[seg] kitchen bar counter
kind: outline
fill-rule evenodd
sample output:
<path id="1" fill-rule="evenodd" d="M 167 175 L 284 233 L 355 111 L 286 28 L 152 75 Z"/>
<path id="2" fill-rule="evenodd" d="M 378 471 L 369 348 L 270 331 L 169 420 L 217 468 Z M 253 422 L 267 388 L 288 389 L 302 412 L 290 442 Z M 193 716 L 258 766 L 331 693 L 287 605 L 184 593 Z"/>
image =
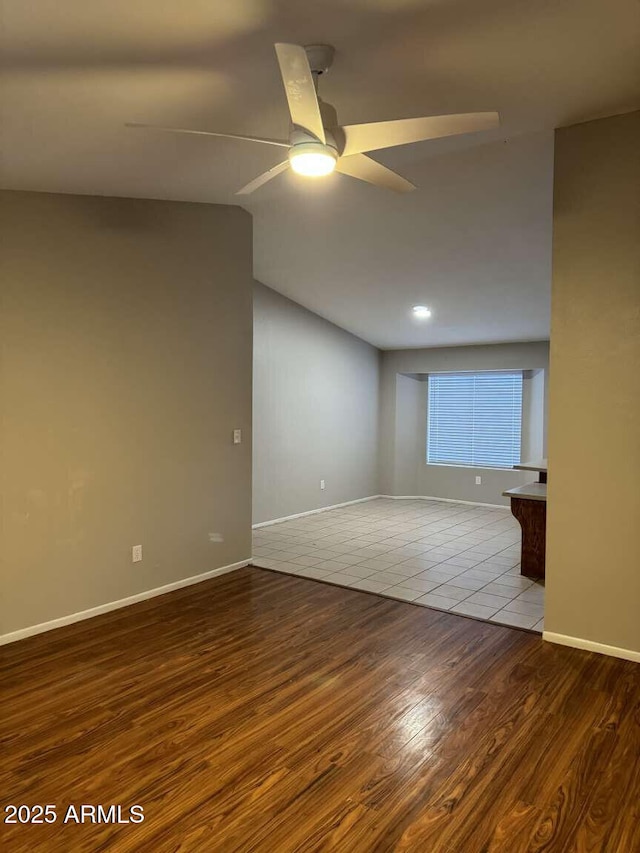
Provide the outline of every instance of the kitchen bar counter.
<path id="1" fill-rule="evenodd" d="M 540 475 L 538 482 L 503 491 L 503 496 L 509 497 L 513 516 L 519 521 L 522 530 L 521 575 L 537 579 L 545 579 L 547 476 L 546 459 L 539 462 L 524 463 L 514 466 L 515 469 L 538 471 Z"/>

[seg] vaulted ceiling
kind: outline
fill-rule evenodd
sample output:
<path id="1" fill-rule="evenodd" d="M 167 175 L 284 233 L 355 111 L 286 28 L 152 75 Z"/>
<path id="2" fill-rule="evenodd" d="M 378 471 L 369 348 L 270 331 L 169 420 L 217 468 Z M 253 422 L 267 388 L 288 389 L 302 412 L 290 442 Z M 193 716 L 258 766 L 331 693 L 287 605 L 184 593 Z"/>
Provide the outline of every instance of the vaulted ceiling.
<path id="1" fill-rule="evenodd" d="M 320 0 L 308 4 L 295 0 L 29 0 L 4 0 L 2 107 L 3 185 L 15 189 L 238 203 L 233 191 L 282 158 L 270 149 L 226 140 L 175 136 L 124 128 L 126 120 L 272 136 L 287 135 L 287 109 L 273 49 L 274 41 L 334 44 L 336 56 L 333 68 L 321 81 L 323 98 L 336 106 L 341 123 L 352 123 L 441 113 L 499 110 L 501 129 L 456 139 L 420 143 L 373 155 L 417 183 L 418 191 L 400 197 L 339 175 L 313 182 L 285 174 L 242 202 L 255 216 L 255 275 L 267 284 L 381 347 L 434 345 L 548 337 L 550 270 L 553 127 L 636 109 L 640 103 L 640 4 L 635 0 Z M 433 318 L 420 326 L 408 311 L 418 301 L 433 308 Z"/>

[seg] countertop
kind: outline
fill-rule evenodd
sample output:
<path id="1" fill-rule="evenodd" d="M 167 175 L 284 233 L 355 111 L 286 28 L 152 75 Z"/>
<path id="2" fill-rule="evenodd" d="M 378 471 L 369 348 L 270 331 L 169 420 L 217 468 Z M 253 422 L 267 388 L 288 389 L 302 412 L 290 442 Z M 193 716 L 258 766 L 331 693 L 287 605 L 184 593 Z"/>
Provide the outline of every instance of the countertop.
<path id="1" fill-rule="evenodd" d="M 505 491 L 501 494 L 510 498 L 528 499 L 547 502 L 547 483 L 532 483 Z"/>
<path id="2" fill-rule="evenodd" d="M 523 462 L 519 464 L 513 466 L 514 469 L 534 471 L 540 471 L 547 472 L 547 459 L 541 459 L 541 460 L 530 462 Z"/>

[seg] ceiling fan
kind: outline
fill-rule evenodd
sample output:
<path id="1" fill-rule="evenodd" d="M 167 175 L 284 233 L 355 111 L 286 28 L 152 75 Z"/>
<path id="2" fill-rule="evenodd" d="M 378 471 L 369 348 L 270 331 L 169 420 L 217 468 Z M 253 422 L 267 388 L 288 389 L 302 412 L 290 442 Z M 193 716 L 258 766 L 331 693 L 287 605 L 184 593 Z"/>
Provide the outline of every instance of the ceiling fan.
<path id="1" fill-rule="evenodd" d="M 279 147 L 287 150 L 287 158 L 253 180 L 237 191 L 238 196 L 250 194 L 288 168 L 301 175 L 319 177 L 335 171 L 399 193 L 411 192 L 416 187 L 407 180 L 363 153 L 431 139 L 492 129 L 500 125 L 498 112 L 481 112 L 413 118 L 362 124 L 338 126 L 335 108 L 318 97 L 318 78 L 330 68 L 335 50 L 329 45 L 302 46 L 278 42 L 275 48 L 288 103 L 291 120 L 289 140 L 282 140 L 235 134 L 166 127 L 137 123 L 127 123 L 128 127 L 149 128 L 170 132 L 229 138 Z"/>

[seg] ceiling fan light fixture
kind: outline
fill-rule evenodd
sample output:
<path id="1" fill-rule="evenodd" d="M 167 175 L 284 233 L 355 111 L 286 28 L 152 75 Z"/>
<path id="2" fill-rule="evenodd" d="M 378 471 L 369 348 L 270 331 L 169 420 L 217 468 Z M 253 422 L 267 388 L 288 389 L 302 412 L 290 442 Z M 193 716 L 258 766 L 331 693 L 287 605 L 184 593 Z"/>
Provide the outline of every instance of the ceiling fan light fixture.
<path id="1" fill-rule="evenodd" d="M 335 170 L 338 156 L 332 147 L 319 143 L 303 143 L 292 146 L 289 152 L 289 159 L 292 170 L 298 174 L 309 177 L 319 177 L 328 175 Z"/>

